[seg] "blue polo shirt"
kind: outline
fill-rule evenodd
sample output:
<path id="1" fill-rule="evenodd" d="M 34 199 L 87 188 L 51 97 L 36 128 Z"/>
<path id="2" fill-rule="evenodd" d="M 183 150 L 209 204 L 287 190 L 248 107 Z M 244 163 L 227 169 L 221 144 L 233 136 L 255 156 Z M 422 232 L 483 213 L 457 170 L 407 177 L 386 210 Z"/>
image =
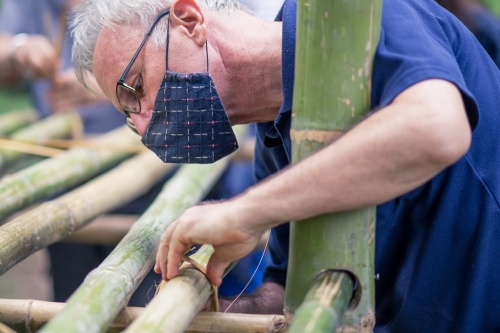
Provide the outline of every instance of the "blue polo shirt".
<path id="1" fill-rule="evenodd" d="M 462 93 L 472 131 L 472 145 L 465 156 L 419 188 L 377 207 L 376 249 L 375 268 L 380 277 L 376 282 L 376 333 L 427 333 L 432 332 L 481 333 L 500 332 L 500 265 L 495 261 L 500 255 L 500 72 L 473 35 L 453 16 L 431 0 L 384 0 L 383 6 L 381 38 L 375 55 L 371 99 L 373 109 L 379 109 L 388 105 L 403 91 L 417 82 L 429 79 L 443 79 L 455 84 Z M 296 12 L 296 0 L 286 0 L 282 11 L 283 31 L 283 82 L 284 102 L 275 121 L 259 124 L 256 152 L 256 178 L 262 179 L 290 164 L 291 150 L 290 131 L 293 85 Z M 288 255 L 288 224 L 273 229 L 270 244 L 271 262 L 265 271 L 265 280 L 285 284 Z"/>

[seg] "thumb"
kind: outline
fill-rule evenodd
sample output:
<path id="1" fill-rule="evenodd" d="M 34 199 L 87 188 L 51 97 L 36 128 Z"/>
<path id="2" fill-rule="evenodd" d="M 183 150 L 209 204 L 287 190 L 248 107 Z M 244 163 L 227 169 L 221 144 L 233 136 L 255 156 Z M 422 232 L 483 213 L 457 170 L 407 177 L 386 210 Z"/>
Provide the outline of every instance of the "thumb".
<path id="1" fill-rule="evenodd" d="M 206 269 L 208 279 L 210 280 L 213 285 L 219 286 L 222 282 L 222 276 L 226 268 L 231 262 L 229 261 L 222 260 L 218 257 L 216 251 L 211 257 L 207 265 L 207 271 Z"/>

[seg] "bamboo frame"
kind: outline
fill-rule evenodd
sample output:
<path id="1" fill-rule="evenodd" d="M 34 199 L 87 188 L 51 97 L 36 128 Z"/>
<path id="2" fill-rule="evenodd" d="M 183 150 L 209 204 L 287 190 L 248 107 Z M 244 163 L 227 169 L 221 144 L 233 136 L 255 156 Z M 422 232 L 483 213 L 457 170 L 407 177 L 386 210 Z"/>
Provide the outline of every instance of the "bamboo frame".
<path id="1" fill-rule="evenodd" d="M 58 198 L 40 205 L 0 227 L 0 275 L 25 258 L 40 249 L 61 240 L 86 224 L 97 216 L 103 213 L 119 207 L 145 193 L 161 179 L 174 165 L 164 164 L 152 152 L 145 152 L 125 162 L 116 168 L 84 185 Z"/>
<path id="2" fill-rule="evenodd" d="M 275 315 L 254 315 L 238 314 L 206 313 L 199 313 L 194 319 L 187 329 L 188 332 L 198 333 L 285 333 L 286 326 L 283 316 Z M 17 333 L 32 333 L 39 329 L 59 313 L 65 305 L 64 303 L 57 303 L 32 300 L 22 300 L 0 299 L 0 321 L 6 323 L 12 328 L 16 329 Z M 133 307 L 128 307 L 119 312 L 113 323 L 106 332 L 111 333 L 121 332 L 129 325 L 140 315 L 144 312 L 145 308 Z"/>
<path id="3" fill-rule="evenodd" d="M 70 298 L 65 308 L 40 331 L 42 332 L 80 332 L 85 333 L 104 332 L 112 323 L 114 318 L 125 305 L 133 292 L 153 265 L 157 248 L 164 229 L 187 209 L 202 200 L 208 191 L 224 171 L 230 159 L 226 158 L 213 164 L 207 165 L 184 165 L 166 185 L 161 193 L 149 208 L 134 225 L 127 235 L 102 264 L 88 275 L 84 282 Z M 239 139 L 243 137 L 244 127 L 239 127 L 234 129 Z"/>

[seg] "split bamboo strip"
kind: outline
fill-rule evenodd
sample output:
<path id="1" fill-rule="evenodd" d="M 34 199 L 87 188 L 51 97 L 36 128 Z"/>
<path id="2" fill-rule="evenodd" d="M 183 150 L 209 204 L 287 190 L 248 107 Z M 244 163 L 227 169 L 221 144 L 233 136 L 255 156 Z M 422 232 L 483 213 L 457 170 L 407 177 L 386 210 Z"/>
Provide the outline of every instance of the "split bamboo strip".
<path id="1" fill-rule="evenodd" d="M 29 143 L 25 143 L 13 140 L 5 139 L 0 139 L 0 147 L 5 151 L 11 151 L 13 152 L 29 154 L 46 157 L 53 157 L 58 155 L 64 152 L 64 150 L 48 147 L 33 144 Z"/>
<path id="2" fill-rule="evenodd" d="M 128 154 L 111 152 L 102 150 L 96 150 L 81 148 L 74 148 L 64 153 L 31 166 L 19 172 L 6 176 L 0 180 L 0 222 L 9 215 L 39 200 L 72 187 L 111 167 L 131 155 Z M 140 145 L 140 138 L 124 126 L 96 139 L 95 141 L 103 144 L 120 142 L 121 144 Z"/>
<path id="3" fill-rule="evenodd" d="M 110 144 L 104 145 L 96 143 L 96 142 L 80 140 L 73 140 L 53 139 L 47 138 L 49 139 L 39 140 L 38 144 L 51 147 L 63 149 L 78 147 L 90 148 L 95 149 L 102 149 L 119 152 L 134 153 L 138 153 L 143 151 L 147 151 L 147 148 L 141 145 L 136 146 L 132 146 L 119 144 Z"/>
<path id="4" fill-rule="evenodd" d="M 132 323 L 125 332 L 132 333 L 183 333 L 212 293 L 212 286 L 204 274 L 200 270 L 185 262 L 182 266 L 178 276 L 166 283 L 162 283 L 162 288 L 149 304 L 146 309 L 137 320 Z M 205 269 L 208 262 L 214 251 L 212 245 L 203 245 L 197 252 L 189 257 L 199 264 Z"/>
<path id="5" fill-rule="evenodd" d="M 14 110 L 0 115 L 0 137 L 6 136 L 38 120 L 39 116 L 38 112 L 33 109 L 22 109 L 20 110 Z"/>
<path id="6" fill-rule="evenodd" d="M 23 128 L 11 134 L 9 139 L 26 143 L 34 143 L 51 138 L 58 138 L 69 137 L 74 133 L 76 129 L 81 127 L 81 120 L 79 116 L 76 112 L 67 112 L 69 113 L 64 113 L 52 115 L 44 119 L 29 126 Z M 0 146 L 0 168 L 9 163 L 11 163 L 22 155 L 21 152 L 13 150 L 8 150 L 9 145 L 3 142 Z"/>
<path id="7" fill-rule="evenodd" d="M 64 310 L 44 327 L 41 332 L 53 332 L 84 333 L 105 332 L 112 322 L 114 318 L 125 305 L 133 292 L 153 266 L 161 235 L 166 227 L 182 214 L 186 209 L 194 205 L 204 198 L 206 194 L 220 176 L 227 166 L 230 159 L 226 158 L 213 164 L 207 165 L 184 165 L 167 184 L 151 206 L 134 225 L 128 234 L 102 264 L 88 275 L 84 282 L 70 298 Z M 242 140 L 244 128 L 236 127 L 237 137 Z"/>
<path id="8" fill-rule="evenodd" d="M 343 273 L 336 271 L 324 271 L 315 279 L 304 300 L 296 312 L 293 322 L 287 333 L 327 333 L 334 332 L 347 308 L 352 296 L 353 282 L 349 276 Z"/>
<path id="9" fill-rule="evenodd" d="M 16 332 L 9 327 L 7 326 L 1 322 L 0 323 L 0 333 L 18 333 Z"/>
<path id="10" fill-rule="evenodd" d="M 293 163 L 298 162 L 326 145 L 363 118 L 370 108 L 371 76 L 374 52 L 379 41 L 382 0 L 354 0 L 346 1 L 298 0 L 297 38 L 292 127 L 291 133 Z M 285 300 L 285 314 L 289 321 L 303 300 L 314 277 L 325 269 L 335 269 L 352 272 L 360 281 L 352 305 L 354 309 L 342 318 L 342 324 L 351 326 L 357 333 L 371 332 L 375 324 L 374 307 L 374 254 L 375 232 L 375 206 L 354 211 L 323 215 L 299 222 L 291 222 L 289 260 Z"/>
<path id="11" fill-rule="evenodd" d="M 54 243 L 73 233 L 99 215 L 119 207 L 145 193 L 159 181 L 173 166 L 172 164 L 164 164 L 152 152 L 145 152 L 123 163 L 119 166 L 86 184 L 54 200 L 44 203 L 9 222 L 0 227 L 0 275 L 25 258 L 38 250 Z"/>
<path id="12" fill-rule="evenodd" d="M 281 333 L 285 333 L 285 325 L 283 316 L 275 315 L 257 315 L 235 314 L 209 313 L 199 313 L 188 327 L 187 331 L 194 333 L 198 332 L 209 333 Z M 38 330 L 58 313 L 62 310 L 65 305 L 64 303 L 56 303 L 32 300 L 22 300 L 0 299 L 0 321 L 5 323 L 19 333 L 32 333 Z M 144 308 L 134 307 L 127 307 L 118 314 L 113 323 L 106 332 L 111 333 L 121 332 L 134 320 L 144 312 Z"/>

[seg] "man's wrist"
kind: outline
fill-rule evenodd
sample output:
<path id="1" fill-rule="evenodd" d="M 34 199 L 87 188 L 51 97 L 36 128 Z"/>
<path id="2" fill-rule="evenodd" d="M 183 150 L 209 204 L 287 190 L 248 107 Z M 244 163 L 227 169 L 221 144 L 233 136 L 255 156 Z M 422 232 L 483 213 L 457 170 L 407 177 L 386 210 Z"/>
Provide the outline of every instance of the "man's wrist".
<path id="1" fill-rule="evenodd" d="M 263 200 L 256 192 L 251 189 L 243 194 L 233 199 L 233 205 L 239 220 L 243 222 L 244 225 L 251 225 L 257 228 L 257 231 L 262 233 L 271 228 L 286 221 L 278 221 L 268 200 Z"/>

